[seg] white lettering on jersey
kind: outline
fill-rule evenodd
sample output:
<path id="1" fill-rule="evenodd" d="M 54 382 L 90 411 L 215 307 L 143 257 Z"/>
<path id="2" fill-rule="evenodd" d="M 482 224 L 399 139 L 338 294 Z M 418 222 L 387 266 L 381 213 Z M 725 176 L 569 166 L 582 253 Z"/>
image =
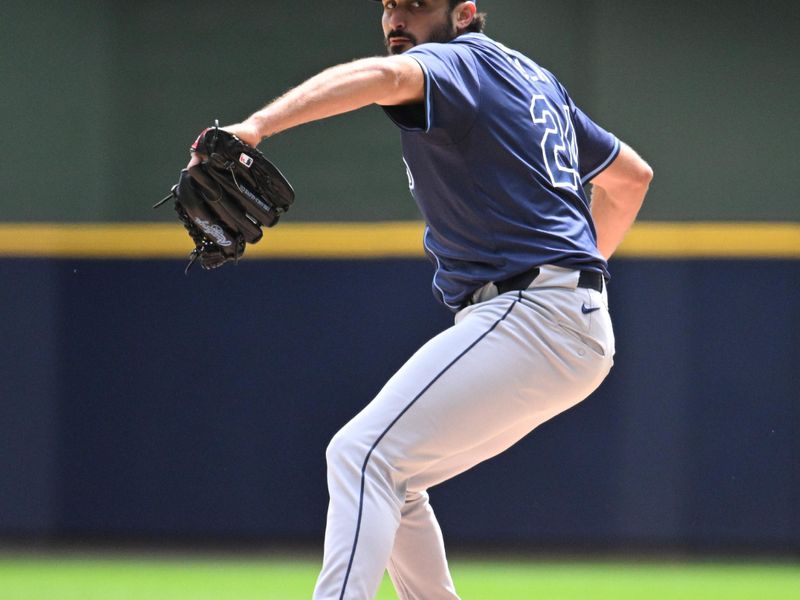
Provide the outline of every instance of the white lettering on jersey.
<path id="1" fill-rule="evenodd" d="M 403 160 L 405 166 L 408 179 L 408 185 L 410 190 L 413 194 L 415 188 L 415 184 L 414 180 L 413 175 L 408 164 L 404 157 Z"/>
<path id="2" fill-rule="evenodd" d="M 574 129 L 570 117 L 570 111 L 568 105 L 563 105 L 563 119 L 558 109 L 542 94 L 534 94 L 531 102 L 530 113 L 534 124 L 544 126 L 544 130 L 540 145 L 544 163 L 553 186 L 557 188 L 565 188 L 577 192 L 580 179 L 579 174 L 576 168 L 578 161 L 578 152 Z"/>
<path id="3" fill-rule="evenodd" d="M 502 43 L 494 41 L 495 45 L 499 48 L 518 71 L 528 80 L 532 82 L 539 81 L 551 83 L 545 72 L 535 63 L 526 56 L 503 45 Z M 521 64 L 524 62 L 531 72 L 526 71 Z"/>
<path id="4" fill-rule="evenodd" d="M 566 104 L 562 106 L 563 114 L 542 94 L 536 92 L 535 87 L 530 108 L 530 112 L 534 125 L 545 126 L 540 144 L 543 160 L 551 183 L 554 187 L 566 189 L 577 192 L 580 181 L 578 170 L 578 153 L 577 142 L 569 108 Z M 530 83 L 552 84 L 551 80 L 541 68 L 526 56 L 508 48 L 499 42 L 494 42 L 518 72 Z"/>

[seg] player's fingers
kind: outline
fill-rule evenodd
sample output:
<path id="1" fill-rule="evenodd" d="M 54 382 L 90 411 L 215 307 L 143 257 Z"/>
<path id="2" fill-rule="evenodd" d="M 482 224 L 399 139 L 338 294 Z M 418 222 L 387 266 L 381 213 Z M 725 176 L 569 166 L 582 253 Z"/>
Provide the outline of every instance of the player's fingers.
<path id="1" fill-rule="evenodd" d="M 189 169 L 194 166 L 201 163 L 202 157 L 204 155 L 201 155 L 195 152 L 194 152 L 192 153 L 191 154 L 191 158 L 186 168 Z"/>

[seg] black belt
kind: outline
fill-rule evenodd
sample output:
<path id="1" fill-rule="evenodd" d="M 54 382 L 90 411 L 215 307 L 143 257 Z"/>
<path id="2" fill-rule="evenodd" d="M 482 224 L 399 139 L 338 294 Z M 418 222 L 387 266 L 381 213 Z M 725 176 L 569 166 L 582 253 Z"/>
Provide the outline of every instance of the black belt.
<path id="1" fill-rule="evenodd" d="M 503 294 L 507 292 L 527 289 L 539 274 L 540 270 L 536 267 L 517 275 L 495 283 L 498 290 L 498 295 Z M 595 290 L 602 293 L 604 279 L 603 274 L 599 272 L 591 271 L 581 271 L 577 285 L 577 287 Z"/>
<path id="2" fill-rule="evenodd" d="M 537 267 L 498 282 L 493 282 L 498 291 L 498 295 L 508 292 L 528 289 L 532 283 L 540 273 L 540 269 Z M 580 271 L 577 287 L 581 288 L 592 289 L 602 293 L 604 282 L 604 277 L 602 273 L 593 271 Z M 462 309 L 473 304 L 472 298 L 470 296 L 461 306 Z"/>

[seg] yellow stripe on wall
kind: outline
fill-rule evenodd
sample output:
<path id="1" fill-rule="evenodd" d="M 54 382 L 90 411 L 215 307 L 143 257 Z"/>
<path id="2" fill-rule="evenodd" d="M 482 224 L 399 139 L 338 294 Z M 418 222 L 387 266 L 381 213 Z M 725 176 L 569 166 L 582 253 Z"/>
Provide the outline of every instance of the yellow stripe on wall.
<path id="1" fill-rule="evenodd" d="M 187 256 L 194 246 L 181 224 L 157 223 L 121 224 L 0 224 L 0 256 L 103 258 L 182 258 Z M 247 257 L 270 258 L 367 258 L 424 256 L 420 244 L 424 225 L 417 222 L 387 222 L 383 223 L 282 223 L 278 226 L 265 230 L 263 239 L 256 245 L 248 246 L 246 253 Z"/>
<path id="2" fill-rule="evenodd" d="M 800 258 L 800 223 L 772 222 L 738 222 L 734 223 L 688 222 L 644 222 L 635 224 L 616 254 L 621 257 L 647 258 Z"/>
<path id="3" fill-rule="evenodd" d="M 0 223 L 0 256 L 19 257 L 136 258 L 184 258 L 193 246 L 180 224 L 159 223 L 88 224 Z M 738 222 L 734 223 L 662 222 L 643 222 L 635 224 L 616 256 L 631 258 L 800 258 L 800 223 Z M 334 223 L 296 223 L 286 222 L 265 231 L 264 240 L 246 250 L 249 258 L 357 258 L 422 257 L 422 222 Z"/>

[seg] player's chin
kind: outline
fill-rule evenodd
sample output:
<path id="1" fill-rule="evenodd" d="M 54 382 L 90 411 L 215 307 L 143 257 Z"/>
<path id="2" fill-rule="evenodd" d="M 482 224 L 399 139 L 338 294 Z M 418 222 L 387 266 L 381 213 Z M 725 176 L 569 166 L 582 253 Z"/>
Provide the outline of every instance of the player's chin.
<path id="1" fill-rule="evenodd" d="M 412 48 L 414 45 L 413 43 L 405 41 L 406 42 L 401 42 L 387 43 L 387 50 L 390 55 L 398 55 Z"/>

